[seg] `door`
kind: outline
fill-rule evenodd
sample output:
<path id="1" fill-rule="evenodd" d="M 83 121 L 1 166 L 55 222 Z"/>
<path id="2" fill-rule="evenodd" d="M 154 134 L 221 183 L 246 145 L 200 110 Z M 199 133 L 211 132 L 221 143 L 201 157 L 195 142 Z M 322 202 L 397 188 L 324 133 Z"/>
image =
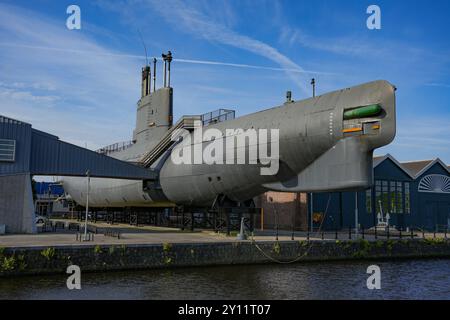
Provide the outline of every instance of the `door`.
<path id="1" fill-rule="evenodd" d="M 424 223 L 424 228 L 429 231 L 434 231 L 436 227 L 437 221 L 438 202 L 426 202 L 425 212 Z"/>
<path id="2" fill-rule="evenodd" d="M 438 219 L 437 223 L 439 224 L 439 229 L 440 231 L 444 231 L 444 229 L 448 229 L 449 224 L 450 220 L 450 203 L 446 202 L 440 202 L 439 205 Z"/>
<path id="3" fill-rule="evenodd" d="M 395 216 L 397 216 L 397 221 L 398 229 L 401 230 L 405 230 L 404 215 L 404 213 L 399 213 Z"/>

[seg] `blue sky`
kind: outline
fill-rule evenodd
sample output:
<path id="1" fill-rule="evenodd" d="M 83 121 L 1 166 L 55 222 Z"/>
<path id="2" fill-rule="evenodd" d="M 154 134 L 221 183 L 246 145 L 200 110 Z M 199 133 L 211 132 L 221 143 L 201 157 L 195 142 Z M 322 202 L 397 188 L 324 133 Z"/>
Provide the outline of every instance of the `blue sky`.
<path id="1" fill-rule="evenodd" d="M 266 1 L 260 0 L 244 1 L 207 0 L 199 1 L 162 0 L 82 1 L 0 1 L 0 114 L 30 122 L 34 127 L 57 135 L 64 140 L 93 149 L 118 141 L 130 139 L 135 120 L 135 108 L 140 92 L 140 69 L 144 62 L 140 31 L 146 44 L 149 56 L 160 56 L 161 52 L 169 50 L 180 60 L 173 63 L 172 79 L 175 119 L 184 114 L 199 114 L 223 107 L 236 109 L 238 116 L 282 104 L 286 90 L 292 90 L 295 100 L 307 98 L 311 92 L 309 80 L 316 77 L 318 94 L 378 79 L 385 79 L 397 86 L 398 131 L 394 143 L 375 152 L 379 154 L 390 153 L 399 160 L 440 158 L 450 164 L 450 25 L 448 21 L 450 1 Z M 66 9 L 71 3 L 81 7 L 81 30 L 67 30 L 65 23 L 67 18 Z M 381 9 L 381 30 L 369 30 L 366 26 L 366 7 L 376 3 Z"/>

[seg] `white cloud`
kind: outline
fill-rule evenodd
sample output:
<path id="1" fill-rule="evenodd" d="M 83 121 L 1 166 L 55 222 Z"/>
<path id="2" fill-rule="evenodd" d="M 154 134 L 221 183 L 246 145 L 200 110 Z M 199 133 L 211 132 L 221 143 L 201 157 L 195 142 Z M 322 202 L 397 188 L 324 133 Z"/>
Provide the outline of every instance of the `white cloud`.
<path id="1" fill-rule="evenodd" d="M 84 146 L 86 141 L 90 147 L 99 147 L 131 136 L 131 129 L 134 125 L 134 106 L 139 94 L 139 62 L 135 59 L 124 59 L 111 54 L 112 50 L 99 44 L 96 40 L 88 36 L 88 32 L 69 31 L 65 26 L 65 21 L 54 20 L 37 12 L 0 3 L 0 35 L 1 39 L 0 62 L 0 114 L 30 122 L 37 128 L 59 136 L 63 139 Z"/>
<path id="2" fill-rule="evenodd" d="M 226 26 L 212 19 L 206 14 L 188 5 L 184 2 L 176 0 L 161 1 L 155 0 L 149 0 L 149 8 L 155 10 L 170 24 L 178 30 L 209 41 L 223 44 L 241 49 L 266 58 L 287 70 L 286 72 L 290 78 L 306 95 L 310 95 L 310 89 L 307 85 L 305 70 L 275 48 L 263 42 L 245 35 L 239 34 Z M 290 71 L 292 68 L 300 73 Z"/>
<path id="3" fill-rule="evenodd" d="M 448 129 L 448 119 L 444 118 L 424 117 L 419 119 L 415 118 L 406 118 L 398 120 L 397 129 L 397 134 L 394 142 L 387 146 L 377 150 L 377 153 L 390 153 L 398 159 L 402 161 L 412 160 L 431 159 L 438 157 L 445 162 L 450 164 L 450 132 Z"/>
<path id="4" fill-rule="evenodd" d="M 438 87 L 446 88 L 450 88 L 450 84 L 442 83 L 426 83 L 425 86 Z"/>

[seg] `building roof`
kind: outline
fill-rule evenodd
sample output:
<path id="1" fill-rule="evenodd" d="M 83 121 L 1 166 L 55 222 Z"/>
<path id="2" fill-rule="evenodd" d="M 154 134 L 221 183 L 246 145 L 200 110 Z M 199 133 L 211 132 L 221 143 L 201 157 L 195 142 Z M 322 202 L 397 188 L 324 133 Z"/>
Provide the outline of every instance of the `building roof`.
<path id="1" fill-rule="evenodd" d="M 431 160 L 421 160 L 400 162 L 395 159 L 392 155 L 388 154 L 382 156 L 373 156 L 373 166 L 374 168 L 387 159 L 389 159 L 396 164 L 396 165 L 413 179 L 417 178 L 425 172 L 435 164 L 438 163 L 450 173 L 450 166 L 448 166 L 444 163 L 438 158 Z"/>
<path id="2" fill-rule="evenodd" d="M 375 168 L 376 167 L 387 159 L 389 159 L 398 167 L 407 175 L 412 179 L 414 179 L 414 175 L 408 170 L 402 166 L 403 165 L 391 155 L 389 154 L 387 154 L 383 156 L 377 156 L 373 158 L 373 168 Z"/>
<path id="3" fill-rule="evenodd" d="M 373 167 L 375 167 L 380 163 L 386 159 L 386 156 L 374 156 L 373 159 Z"/>
<path id="4" fill-rule="evenodd" d="M 415 176 L 416 178 L 421 175 L 437 163 L 440 164 L 450 175 L 450 170 L 448 166 L 441 160 L 438 158 L 437 158 L 430 162 L 426 165 L 419 171 L 417 173 Z"/>
<path id="5" fill-rule="evenodd" d="M 415 176 L 433 161 L 434 160 L 418 160 L 420 161 L 415 161 L 401 162 L 401 165 L 407 170 L 414 176 Z"/>

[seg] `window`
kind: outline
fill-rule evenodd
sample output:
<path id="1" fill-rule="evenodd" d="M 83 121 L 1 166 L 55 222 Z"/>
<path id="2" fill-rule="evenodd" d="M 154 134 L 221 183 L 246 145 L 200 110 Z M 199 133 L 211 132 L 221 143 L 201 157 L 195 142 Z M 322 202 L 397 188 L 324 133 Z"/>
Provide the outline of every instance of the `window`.
<path id="1" fill-rule="evenodd" d="M 390 181 L 390 190 L 389 194 L 390 200 L 390 212 L 393 213 L 398 213 L 396 205 L 396 182 L 394 181 Z"/>
<path id="2" fill-rule="evenodd" d="M 396 184 L 396 212 L 399 213 L 404 213 L 403 208 L 403 193 L 402 182 L 397 181 Z"/>
<path id="3" fill-rule="evenodd" d="M 15 161 L 15 152 L 16 142 L 15 140 L 1 139 L 0 140 L 0 161 L 4 161 L 13 162 Z"/>
<path id="4" fill-rule="evenodd" d="M 400 214 L 405 213 L 409 213 L 409 183 L 404 183 L 400 181 L 375 180 L 375 211 L 377 214 L 383 212 L 383 214 L 390 213 L 390 214 L 395 213 Z"/>
<path id="5" fill-rule="evenodd" d="M 375 211 L 377 214 L 381 212 L 380 210 L 382 205 L 381 190 L 381 182 L 380 180 L 376 180 L 375 183 Z"/>
<path id="6" fill-rule="evenodd" d="M 371 212 L 372 214 L 372 189 L 368 189 L 367 191 L 366 189 L 366 212 L 370 214 Z"/>
<path id="7" fill-rule="evenodd" d="M 405 213 L 410 213 L 410 186 L 409 182 L 405 182 Z"/>
<path id="8" fill-rule="evenodd" d="M 381 196 L 381 200 L 383 212 L 385 214 L 388 212 L 390 212 L 390 208 L 389 203 L 390 205 L 389 199 L 390 201 L 389 192 L 389 186 L 388 181 L 383 180 L 382 183 Z"/>

